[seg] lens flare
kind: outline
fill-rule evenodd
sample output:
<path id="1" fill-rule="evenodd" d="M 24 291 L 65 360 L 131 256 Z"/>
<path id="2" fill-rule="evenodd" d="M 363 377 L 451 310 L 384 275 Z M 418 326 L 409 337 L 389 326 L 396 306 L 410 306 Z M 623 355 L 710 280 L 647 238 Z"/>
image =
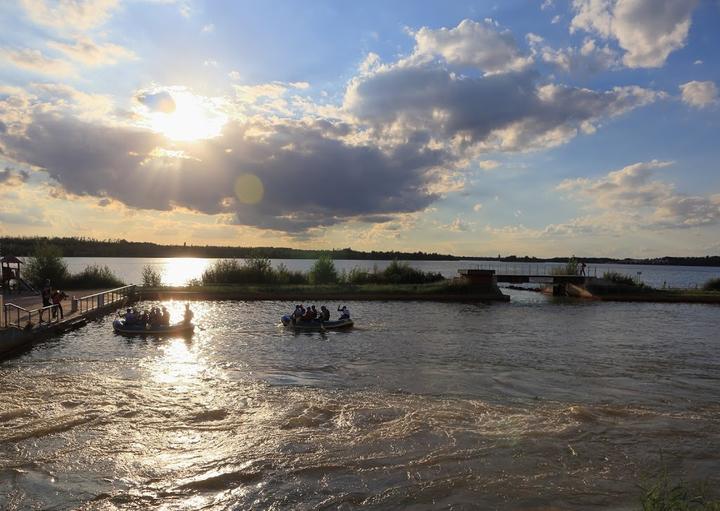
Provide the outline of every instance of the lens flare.
<path id="1" fill-rule="evenodd" d="M 235 181 L 235 192 L 238 199 L 241 203 L 248 204 L 256 204 L 260 202 L 264 195 L 264 187 L 262 182 L 255 174 L 243 174 Z"/>

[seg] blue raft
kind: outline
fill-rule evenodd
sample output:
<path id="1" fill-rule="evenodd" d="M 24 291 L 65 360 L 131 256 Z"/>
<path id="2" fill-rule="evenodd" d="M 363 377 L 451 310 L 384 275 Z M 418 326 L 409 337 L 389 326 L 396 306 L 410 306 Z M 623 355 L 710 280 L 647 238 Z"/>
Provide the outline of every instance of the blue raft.
<path id="1" fill-rule="evenodd" d="M 343 319 L 332 321 L 321 321 L 317 320 L 305 321 L 295 321 L 294 323 L 290 315 L 284 315 L 281 319 L 282 324 L 287 328 L 297 331 L 315 331 L 338 330 L 345 329 L 353 327 L 354 323 L 351 319 Z"/>
<path id="2" fill-rule="evenodd" d="M 124 335 L 189 335 L 193 333 L 195 324 L 182 322 L 172 325 L 162 326 L 158 325 L 154 326 L 146 325 L 126 325 L 124 320 L 117 319 L 113 321 L 113 328 L 115 332 Z"/>

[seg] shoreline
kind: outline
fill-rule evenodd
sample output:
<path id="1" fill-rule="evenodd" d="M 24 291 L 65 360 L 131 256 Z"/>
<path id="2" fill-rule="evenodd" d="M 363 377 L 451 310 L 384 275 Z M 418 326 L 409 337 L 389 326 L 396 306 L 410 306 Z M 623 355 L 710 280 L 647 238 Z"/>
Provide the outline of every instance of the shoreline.
<path id="1" fill-rule="evenodd" d="M 269 286 L 249 285 L 247 286 L 229 286 L 225 288 L 219 286 L 201 287 L 178 287 L 138 288 L 137 292 L 141 300 L 161 300 L 165 299 L 198 300 L 286 301 L 304 302 L 309 300 L 328 301 L 427 301 L 450 302 L 490 302 L 495 301 L 506 302 L 510 301 L 510 297 L 498 291 L 482 289 L 460 288 L 456 290 L 442 289 L 437 286 L 429 287 L 425 285 L 356 286 L 352 288 L 345 288 L 337 286 L 309 286 L 305 287 L 293 286 Z"/>

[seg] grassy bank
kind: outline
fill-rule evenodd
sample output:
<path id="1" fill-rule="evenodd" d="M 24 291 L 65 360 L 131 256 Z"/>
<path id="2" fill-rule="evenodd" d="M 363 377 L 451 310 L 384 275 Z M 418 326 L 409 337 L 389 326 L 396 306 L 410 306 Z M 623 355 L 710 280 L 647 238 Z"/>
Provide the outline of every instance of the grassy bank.
<path id="1" fill-rule="evenodd" d="M 313 301 L 360 300 L 422 300 L 445 301 L 476 301 L 507 300 L 506 296 L 491 290 L 478 289 L 468 285 L 448 280 L 425 284 L 324 284 L 320 285 L 290 284 L 204 285 L 180 287 L 144 287 L 139 290 L 144 299 L 170 298 L 183 299 L 225 299 L 248 300 L 285 300 L 302 302 Z"/>

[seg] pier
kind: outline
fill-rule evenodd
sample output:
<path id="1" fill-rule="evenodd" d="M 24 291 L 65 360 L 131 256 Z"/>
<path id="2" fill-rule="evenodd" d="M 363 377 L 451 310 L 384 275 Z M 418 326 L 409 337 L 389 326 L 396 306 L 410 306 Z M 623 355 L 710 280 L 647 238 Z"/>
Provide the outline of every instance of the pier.
<path id="1" fill-rule="evenodd" d="M 130 285 L 108 290 L 100 290 L 78 297 L 73 295 L 63 308 L 63 317 L 61 318 L 58 305 L 42 306 L 42 298 L 38 295 L 12 296 L 3 296 L 0 300 L 0 357 L 40 340 L 68 331 L 83 325 L 88 321 L 113 311 L 125 304 L 137 300 L 136 285 Z"/>

